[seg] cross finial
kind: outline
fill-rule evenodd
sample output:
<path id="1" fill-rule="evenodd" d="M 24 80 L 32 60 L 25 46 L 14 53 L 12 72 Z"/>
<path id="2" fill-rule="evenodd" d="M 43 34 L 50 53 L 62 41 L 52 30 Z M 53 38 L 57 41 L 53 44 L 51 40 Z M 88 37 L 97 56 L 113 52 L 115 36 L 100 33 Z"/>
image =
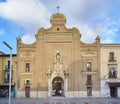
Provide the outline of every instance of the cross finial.
<path id="1" fill-rule="evenodd" d="M 58 5 L 57 7 L 57 11 L 59 14 L 59 11 L 60 7 Z"/>

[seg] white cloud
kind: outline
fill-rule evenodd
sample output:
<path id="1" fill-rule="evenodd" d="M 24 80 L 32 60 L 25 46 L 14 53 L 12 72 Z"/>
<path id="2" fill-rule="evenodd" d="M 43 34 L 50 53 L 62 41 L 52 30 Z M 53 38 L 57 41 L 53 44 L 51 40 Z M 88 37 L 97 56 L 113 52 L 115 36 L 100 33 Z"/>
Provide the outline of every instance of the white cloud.
<path id="1" fill-rule="evenodd" d="M 104 17 L 106 10 L 105 8 L 107 0 L 88 0 L 90 1 L 86 0 L 63 0 L 65 1 L 60 1 L 62 2 L 61 5 L 62 10 L 71 16 L 78 19 L 79 20 L 86 21 L 87 23 L 87 18 L 89 21 L 89 19 L 98 17 L 102 17 L 102 16 Z"/>
<path id="2" fill-rule="evenodd" d="M 48 23 L 47 19 L 47 15 L 49 14 L 44 6 L 41 2 L 38 1 L 40 0 L 9 0 L 6 2 L 4 2 L 0 4 L 0 16 L 7 19 L 11 20 L 21 26 L 25 28 L 26 30 L 27 28 L 29 32 L 30 31 L 34 30 L 40 26 L 44 26 Z"/>
<path id="3" fill-rule="evenodd" d="M 106 39 L 101 42 L 103 43 L 113 43 L 113 39 L 112 39 L 108 37 L 107 39 L 106 37 Z"/>
<path id="4" fill-rule="evenodd" d="M 82 34 L 81 40 L 84 42 L 89 43 L 93 42 L 96 37 L 97 34 L 96 33 L 94 30 L 95 29 L 90 28 L 88 25 L 84 24 L 85 25 L 79 24 L 81 25 L 77 26 L 80 30 L 80 31 Z"/>
<path id="5" fill-rule="evenodd" d="M 107 21 L 108 17 L 107 5 L 107 1 L 110 1 L 108 0 L 57 0 L 59 1 L 54 0 L 54 4 L 50 0 L 48 4 L 47 1 L 49 0 L 44 1 L 45 0 L 8 0 L 8 1 L 0 3 L 0 16 L 6 19 L 8 19 L 16 23 L 24 28 L 25 28 L 25 35 L 23 36 L 22 37 L 23 42 L 28 43 L 32 43 L 34 40 L 34 35 L 32 34 L 35 34 L 38 28 L 44 27 L 48 27 L 50 25 L 49 23 L 50 19 L 50 15 L 53 15 L 47 11 L 55 12 L 57 11 L 52 9 L 52 8 L 53 4 L 55 8 L 55 4 L 57 7 L 59 2 L 60 4 L 60 12 L 64 14 L 67 18 L 67 25 L 68 27 L 72 27 L 74 26 L 78 28 L 82 34 L 82 40 L 85 42 L 89 42 L 87 43 L 93 42 L 97 35 L 101 35 L 102 38 L 102 36 L 106 39 L 103 40 L 107 42 L 112 42 L 112 38 L 107 38 L 102 35 L 100 34 L 113 34 L 117 32 L 119 30 L 111 29 L 109 28 L 108 23 L 109 22 L 110 23 L 113 21 Z M 113 35 L 107 35 L 108 37 Z M 51 9 L 54 11 L 48 10 Z M 43 6 L 42 1 L 44 4 Z M 111 19 L 111 17 L 108 18 Z"/>
<path id="6" fill-rule="evenodd" d="M 62 8 L 65 13 L 66 15 L 67 13 L 67 25 L 72 27 L 74 25 L 79 28 L 79 29 L 82 34 L 81 40 L 85 42 L 90 43 L 94 41 L 97 35 L 99 35 L 103 34 L 106 30 L 105 26 L 106 26 L 105 22 L 103 21 L 106 21 L 107 17 L 107 11 L 106 6 L 107 0 L 106 1 L 104 0 L 88 0 L 90 1 L 86 0 L 63 0 L 61 6 Z"/>
<path id="7" fill-rule="evenodd" d="M 79 22 L 79 23 L 80 24 L 75 26 L 78 27 L 80 31 L 80 32 L 82 35 L 81 40 L 86 43 L 93 43 L 95 40 L 98 34 L 101 38 L 102 35 L 101 34 L 105 32 L 103 31 L 107 31 L 106 30 L 102 24 L 97 24 L 96 27 L 93 27 L 88 24 L 84 24 Z"/>
<path id="8" fill-rule="evenodd" d="M 28 34 L 24 35 L 22 38 L 22 42 L 25 43 L 30 44 L 34 42 L 35 40 L 35 36 Z"/>
<path id="9" fill-rule="evenodd" d="M 117 28 L 111 28 L 113 29 L 109 29 L 107 33 L 109 34 L 107 35 L 111 35 L 111 36 L 116 34 L 117 33 L 119 29 Z"/>

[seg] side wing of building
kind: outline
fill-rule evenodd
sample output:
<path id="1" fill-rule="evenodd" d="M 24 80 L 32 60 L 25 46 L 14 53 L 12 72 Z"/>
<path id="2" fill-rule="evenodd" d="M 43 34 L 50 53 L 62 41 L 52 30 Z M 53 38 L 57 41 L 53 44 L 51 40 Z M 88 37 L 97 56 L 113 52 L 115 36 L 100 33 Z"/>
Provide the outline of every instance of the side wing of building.
<path id="1" fill-rule="evenodd" d="M 100 52 L 101 62 L 100 61 L 101 69 L 101 97 L 120 97 L 120 44 L 101 44 Z"/>
<path id="2" fill-rule="evenodd" d="M 1 55 L 0 53 L 0 98 L 3 97 L 8 97 L 9 93 L 9 86 L 10 72 L 10 54 L 6 54 L 2 53 Z M 12 54 L 12 68 L 11 73 L 12 71 L 11 76 L 11 97 L 15 97 L 16 93 L 16 73 L 17 69 L 16 71 L 17 67 L 17 58 L 16 54 Z"/>

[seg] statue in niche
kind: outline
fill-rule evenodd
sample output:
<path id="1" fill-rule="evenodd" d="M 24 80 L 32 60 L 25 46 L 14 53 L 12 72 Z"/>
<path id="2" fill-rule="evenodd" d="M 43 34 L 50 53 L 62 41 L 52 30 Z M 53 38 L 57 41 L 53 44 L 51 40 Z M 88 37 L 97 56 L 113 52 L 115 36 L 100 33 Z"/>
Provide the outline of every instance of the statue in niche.
<path id="1" fill-rule="evenodd" d="M 60 53 L 61 52 L 57 51 L 55 56 L 54 69 L 57 73 L 58 72 L 62 71 L 62 65 Z"/>
<path id="2" fill-rule="evenodd" d="M 58 51 L 56 54 L 56 62 L 60 62 L 60 53 Z"/>

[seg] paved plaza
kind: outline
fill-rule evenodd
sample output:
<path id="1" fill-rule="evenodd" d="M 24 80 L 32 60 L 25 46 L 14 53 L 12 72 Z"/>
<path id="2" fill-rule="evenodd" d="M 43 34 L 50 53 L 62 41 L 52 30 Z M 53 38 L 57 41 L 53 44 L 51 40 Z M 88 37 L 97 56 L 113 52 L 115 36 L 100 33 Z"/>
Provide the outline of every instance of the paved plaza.
<path id="1" fill-rule="evenodd" d="M 41 99 L 37 99 L 23 98 L 18 98 L 20 99 L 16 98 L 12 98 L 11 100 L 11 104 L 120 104 L 120 98 L 68 98 L 56 97 L 52 97 L 54 98 Z M 8 99 L 2 98 L 0 98 L 0 104 L 8 104 Z"/>

